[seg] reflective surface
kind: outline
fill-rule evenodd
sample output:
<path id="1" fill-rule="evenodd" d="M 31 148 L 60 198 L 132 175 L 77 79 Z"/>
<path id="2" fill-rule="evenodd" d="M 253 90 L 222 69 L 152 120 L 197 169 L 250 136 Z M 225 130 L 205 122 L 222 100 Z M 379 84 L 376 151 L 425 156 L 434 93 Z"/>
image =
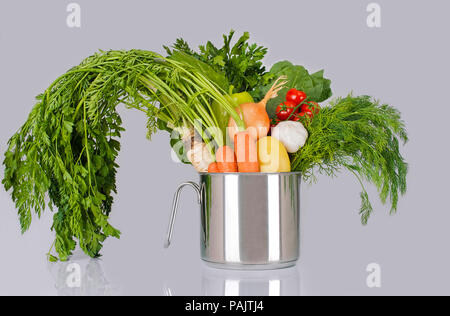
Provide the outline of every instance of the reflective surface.
<path id="1" fill-rule="evenodd" d="M 56 294 L 59 296 L 113 296 L 121 294 L 120 288 L 111 285 L 104 272 L 103 269 L 101 260 L 89 258 L 87 257 L 79 251 L 67 262 L 49 263 L 48 266 L 49 271 L 53 278 L 55 283 Z"/>
<path id="2" fill-rule="evenodd" d="M 293 296 L 300 295 L 300 278 L 298 269 L 294 268 L 273 270 L 269 271 L 246 271 L 216 269 L 204 267 L 202 271 L 202 295 L 209 296 Z"/>
<path id="3" fill-rule="evenodd" d="M 300 278 L 298 269 L 294 268 L 272 270 L 268 271 L 245 271 L 222 269 L 215 269 L 203 264 L 201 271 L 201 279 L 199 295 L 204 296 L 293 296 L 300 295 Z M 167 296 L 180 295 L 179 289 L 180 285 L 175 282 L 165 282 L 163 289 L 163 294 Z"/>

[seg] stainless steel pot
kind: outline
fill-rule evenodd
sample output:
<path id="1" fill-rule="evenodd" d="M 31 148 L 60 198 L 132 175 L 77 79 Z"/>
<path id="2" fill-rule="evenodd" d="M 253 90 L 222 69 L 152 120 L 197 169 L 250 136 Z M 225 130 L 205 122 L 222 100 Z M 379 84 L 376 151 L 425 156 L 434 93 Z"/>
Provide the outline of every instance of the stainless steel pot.
<path id="1" fill-rule="evenodd" d="M 180 185 L 175 193 L 165 247 L 170 246 L 178 205 L 179 196 L 184 186 L 191 186 L 197 191 L 198 200 L 201 205 L 201 258 L 213 267 L 232 269 L 274 269 L 294 266 L 299 257 L 299 210 L 300 202 L 299 195 L 301 176 L 299 172 L 286 173 L 200 173 L 200 184 L 192 182 L 187 182 Z"/>

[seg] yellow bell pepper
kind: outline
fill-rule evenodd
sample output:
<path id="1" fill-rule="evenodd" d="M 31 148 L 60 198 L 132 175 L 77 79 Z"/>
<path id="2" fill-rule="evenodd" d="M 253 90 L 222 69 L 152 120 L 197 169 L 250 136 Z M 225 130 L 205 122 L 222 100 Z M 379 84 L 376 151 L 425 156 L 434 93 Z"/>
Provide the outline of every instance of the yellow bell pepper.
<path id="1" fill-rule="evenodd" d="M 258 148 L 258 158 L 260 165 L 260 171 L 268 173 L 271 172 L 290 172 L 290 162 L 288 154 L 286 149 L 282 143 L 277 139 L 273 137 L 268 136 L 260 139 L 257 144 Z"/>

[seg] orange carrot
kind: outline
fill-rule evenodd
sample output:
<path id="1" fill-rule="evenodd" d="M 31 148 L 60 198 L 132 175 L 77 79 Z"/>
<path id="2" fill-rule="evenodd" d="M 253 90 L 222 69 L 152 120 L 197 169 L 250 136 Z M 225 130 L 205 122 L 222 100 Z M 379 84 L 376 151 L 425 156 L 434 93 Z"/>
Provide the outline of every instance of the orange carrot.
<path id="1" fill-rule="evenodd" d="M 219 170 L 216 162 L 211 163 L 208 167 L 208 173 L 217 173 L 221 172 Z"/>
<path id="2" fill-rule="evenodd" d="M 233 149 L 228 146 L 222 146 L 217 149 L 216 153 L 216 157 L 217 167 L 220 173 L 221 172 L 225 173 L 232 172 L 238 172 L 235 156 Z"/>
<path id="3" fill-rule="evenodd" d="M 258 159 L 257 146 L 257 141 L 255 137 L 248 131 L 241 132 L 236 132 L 234 139 L 234 144 L 237 161 L 238 169 L 239 172 L 258 172 L 260 171 Z"/>

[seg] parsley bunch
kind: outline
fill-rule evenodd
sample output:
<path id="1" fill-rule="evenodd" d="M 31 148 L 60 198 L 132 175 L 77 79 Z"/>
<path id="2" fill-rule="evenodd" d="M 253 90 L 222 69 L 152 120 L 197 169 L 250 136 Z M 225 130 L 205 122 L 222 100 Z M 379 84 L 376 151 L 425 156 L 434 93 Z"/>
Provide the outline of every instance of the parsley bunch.
<path id="1" fill-rule="evenodd" d="M 248 43 L 250 36 L 247 31 L 240 37 L 234 45 L 231 44 L 235 31 L 231 30 L 229 35 L 223 35 L 223 45 L 220 49 L 209 41 L 204 45 L 199 46 L 200 53 L 192 50 L 187 42 L 181 38 L 177 39 L 172 47 L 164 46 L 169 58 L 177 51 L 190 55 L 203 62 L 213 67 L 213 69 L 224 74 L 234 88 L 234 92 L 253 91 L 255 87 L 267 85 L 274 76 L 266 71 L 262 61 L 267 52 L 267 48 L 253 44 Z"/>

